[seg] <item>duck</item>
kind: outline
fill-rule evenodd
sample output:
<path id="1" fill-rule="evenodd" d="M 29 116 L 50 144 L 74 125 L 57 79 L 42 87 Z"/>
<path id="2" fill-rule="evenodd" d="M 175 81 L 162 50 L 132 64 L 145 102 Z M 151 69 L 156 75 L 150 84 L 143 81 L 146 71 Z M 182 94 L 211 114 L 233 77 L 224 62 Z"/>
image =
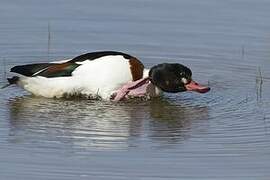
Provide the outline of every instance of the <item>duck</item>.
<path id="1" fill-rule="evenodd" d="M 201 93 L 205 93 L 209 91 L 209 87 L 200 85 L 192 79 L 192 73 L 190 69 L 182 64 L 174 63 L 164 63 L 153 66 L 149 69 L 145 68 L 142 62 L 136 57 L 122 52 L 112 51 L 99 51 L 83 54 L 75 57 L 71 59 L 67 59 L 48 63 L 38 63 L 14 66 L 10 70 L 10 72 L 18 74 L 8 79 L 9 85 L 16 85 L 36 96 L 41 96 L 47 98 L 60 98 L 81 95 L 93 98 L 100 98 L 104 100 L 120 101 L 126 99 L 137 97 L 144 97 L 151 98 L 161 96 L 163 92 L 174 93 L 189 91 L 195 91 Z"/>

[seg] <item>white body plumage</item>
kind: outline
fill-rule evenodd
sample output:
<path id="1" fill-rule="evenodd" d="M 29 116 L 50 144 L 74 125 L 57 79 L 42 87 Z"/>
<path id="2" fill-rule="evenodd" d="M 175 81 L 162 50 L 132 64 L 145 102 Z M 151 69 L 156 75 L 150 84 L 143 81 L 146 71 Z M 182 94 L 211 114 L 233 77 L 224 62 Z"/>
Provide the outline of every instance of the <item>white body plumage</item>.
<path id="1" fill-rule="evenodd" d="M 72 72 L 72 76 L 64 77 L 59 77 L 49 78 L 41 76 L 37 76 L 31 77 L 21 76 L 18 83 L 21 87 L 37 96 L 41 96 L 51 98 L 55 97 L 59 98 L 65 95 L 69 95 L 78 94 L 95 96 L 96 95 L 100 96 L 103 99 L 109 99 L 112 94 L 118 89 L 126 83 L 132 80 L 132 75 L 129 61 L 120 55 L 116 55 L 112 56 L 106 56 L 98 58 L 94 60 L 86 60 L 82 62 L 78 62 L 77 64 L 82 64 Z M 63 60 L 58 62 L 63 63 Z"/>

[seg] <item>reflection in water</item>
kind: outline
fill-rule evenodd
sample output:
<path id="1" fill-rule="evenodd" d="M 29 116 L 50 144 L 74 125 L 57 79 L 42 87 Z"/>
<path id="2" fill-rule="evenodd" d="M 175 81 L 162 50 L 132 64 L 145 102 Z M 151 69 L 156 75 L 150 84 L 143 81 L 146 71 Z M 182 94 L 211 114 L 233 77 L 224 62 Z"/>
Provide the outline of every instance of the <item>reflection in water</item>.
<path id="1" fill-rule="evenodd" d="M 46 146 L 62 144 L 76 148 L 101 148 L 118 149 L 127 148 L 131 146 L 148 146 L 153 143 L 158 142 L 162 144 L 172 144 L 179 141 L 184 137 L 187 137 L 189 131 L 196 128 L 196 122 L 208 119 L 208 109 L 204 107 L 177 105 L 163 99 L 157 99 L 152 101 L 142 102 L 132 102 L 116 103 L 78 99 L 67 100 L 61 99 L 47 99 L 28 96 L 14 99 L 9 102 L 11 130 L 11 140 L 15 142 L 32 143 L 46 144 Z"/>

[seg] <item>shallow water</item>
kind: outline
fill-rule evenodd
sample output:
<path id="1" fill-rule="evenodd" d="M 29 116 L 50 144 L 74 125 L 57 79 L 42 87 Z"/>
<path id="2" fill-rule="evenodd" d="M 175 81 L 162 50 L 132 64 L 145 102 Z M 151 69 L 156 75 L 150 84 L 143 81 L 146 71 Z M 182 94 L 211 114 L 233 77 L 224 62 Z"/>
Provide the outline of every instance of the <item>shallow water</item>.
<path id="1" fill-rule="evenodd" d="M 201 2 L 185 1 L 131 1 L 117 0 L 110 3 L 106 1 L 0 1 L 0 54 L 1 66 L 0 70 L 1 86 L 6 83 L 5 77 L 11 75 L 6 71 L 14 65 L 47 61 L 73 57 L 82 53 L 99 50 L 114 50 L 126 52 L 136 56 L 148 67 L 161 62 L 176 62 L 185 64 L 193 70 L 194 79 L 211 87 L 211 91 L 206 94 L 187 93 L 167 94 L 162 98 L 144 102 L 127 102 L 115 103 L 77 99 L 49 99 L 34 97 L 22 90 L 15 87 L 10 87 L 0 91 L 0 179 L 148 179 L 269 179 L 270 173 L 270 97 L 269 93 L 270 87 L 270 2 L 262 0 L 254 1 L 249 0 L 223 1 L 206 0 Z"/>

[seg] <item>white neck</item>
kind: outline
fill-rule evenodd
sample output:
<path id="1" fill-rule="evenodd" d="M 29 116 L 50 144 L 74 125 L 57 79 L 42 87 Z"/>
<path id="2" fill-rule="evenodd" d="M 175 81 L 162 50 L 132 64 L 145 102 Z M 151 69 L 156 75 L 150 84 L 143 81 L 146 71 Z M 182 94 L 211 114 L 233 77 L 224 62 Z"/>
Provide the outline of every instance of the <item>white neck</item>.
<path id="1" fill-rule="evenodd" d="M 149 74 L 150 69 L 144 69 L 143 74 L 143 78 L 149 77 L 148 76 L 148 72 Z"/>

